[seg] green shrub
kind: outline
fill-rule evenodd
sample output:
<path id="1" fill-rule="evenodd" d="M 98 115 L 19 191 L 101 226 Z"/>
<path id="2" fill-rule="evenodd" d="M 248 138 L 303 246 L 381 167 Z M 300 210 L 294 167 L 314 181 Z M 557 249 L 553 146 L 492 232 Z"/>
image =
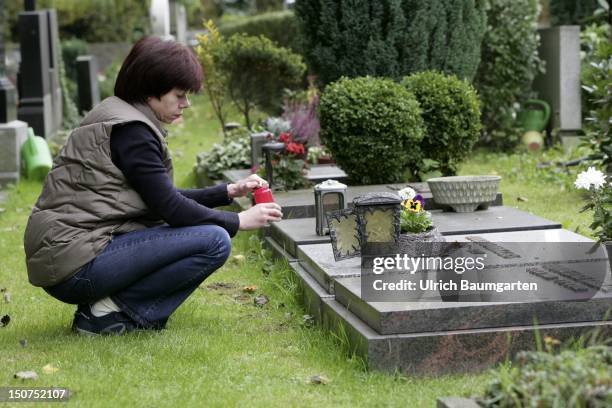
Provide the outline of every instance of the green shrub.
<path id="1" fill-rule="evenodd" d="M 460 161 L 467 157 L 478 139 L 481 127 L 478 95 L 473 87 L 465 80 L 460 80 L 455 76 L 449 76 L 433 71 L 427 71 L 403 78 L 402 84 L 406 89 L 414 94 L 422 109 L 425 126 L 425 136 L 420 145 L 423 157 L 434 160 L 438 162 L 440 171 L 446 176 L 455 174 Z M 412 167 L 412 171 L 415 176 L 419 172 L 419 168 Z"/>
<path id="2" fill-rule="evenodd" d="M 219 68 L 217 53 L 219 48 L 223 46 L 223 39 L 212 20 L 209 20 L 205 26 L 208 32 L 207 34 L 198 36 L 198 45 L 196 49 L 198 59 L 202 67 L 204 75 L 203 86 L 209 98 L 213 110 L 220 123 L 224 133 L 227 114 L 227 84 L 228 78 Z"/>
<path id="3" fill-rule="evenodd" d="M 348 175 L 352 183 L 365 184 L 377 184 L 401 181 L 404 170 L 412 163 L 420 159 L 419 143 L 423 137 L 423 124 L 420 107 L 414 96 L 401 86 L 391 80 L 367 77 L 353 79 L 343 78 L 327 87 L 321 97 L 319 108 L 321 129 L 320 136 L 322 141 L 332 154 L 338 164 Z"/>
<path id="4" fill-rule="evenodd" d="M 240 33 L 252 36 L 257 36 L 262 35 L 273 41 L 278 45 L 289 49 L 296 53 L 301 54 L 301 45 L 300 34 L 298 28 L 297 21 L 292 11 L 281 11 L 261 14 L 231 23 L 225 24 L 218 29 L 222 35 L 228 37 L 234 34 Z"/>
<path id="5" fill-rule="evenodd" d="M 284 88 L 294 88 L 300 84 L 306 69 L 301 57 L 285 48 L 275 46 L 272 41 L 262 36 L 252 37 L 240 34 L 236 34 L 223 42 L 222 46 L 215 49 L 215 57 L 218 62 L 218 67 L 227 77 L 228 91 L 231 99 L 237 108 L 244 116 L 247 127 L 252 128 L 250 113 L 255 106 L 272 115 L 280 114 L 282 93 Z"/>
<path id="6" fill-rule="evenodd" d="M 522 352 L 517 355 L 518 364 L 500 368 L 485 392 L 485 396 L 479 400 L 481 406 L 490 407 L 594 407 L 608 407 L 612 405 L 612 347 L 600 345 L 577 350 L 566 350 L 559 352 Z M 557 342 L 554 338 L 545 340 Z"/>
<path id="7" fill-rule="evenodd" d="M 537 31 L 538 0 L 489 0 L 490 7 L 487 12 L 487 28 L 481 50 L 481 60 L 474 83 L 482 102 L 483 142 L 497 150 L 508 150 L 516 145 L 522 132 L 514 119 L 523 103 L 532 96 L 531 85 L 536 75 L 544 69 L 543 64 L 538 55 L 540 37 Z"/>
<path id="8" fill-rule="evenodd" d="M 612 134 L 610 117 L 612 117 L 612 75 L 612 42 L 610 36 L 610 25 L 603 25 L 606 34 L 603 39 L 597 42 L 592 53 L 588 58 L 589 64 L 585 68 L 582 74 L 582 85 L 587 103 L 586 123 L 585 127 L 588 141 L 595 153 L 590 157 L 601 163 L 606 174 L 612 174 Z"/>
<path id="9" fill-rule="evenodd" d="M 86 55 L 88 51 L 86 42 L 78 39 L 69 39 L 71 40 L 62 41 L 61 44 L 62 58 L 66 77 L 65 80 L 65 85 L 68 98 L 73 101 L 77 101 L 78 96 L 77 81 L 77 73 L 76 60 L 78 56 Z"/>
<path id="10" fill-rule="evenodd" d="M 61 45 L 62 57 L 63 58 L 67 77 L 74 81 L 77 81 L 77 72 L 76 61 L 77 57 L 88 54 L 88 47 L 86 42 L 82 40 L 76 38 L 72 38 L 72 39 L 61 41 Z"/>
<path id="11" fill-rule="evenodd" d="M 376 76 L 389 77 L 397 80 L 410 73 L 433 69 L 454 74 L 472 80 L 480 60 L 480 46 L 485 27 L 484 0 L 376 0 L 356 2 L 349 0 L 330 1 L 326 0 L 296 0 L 295 11 L 304 43 L 304 54 L 309 66 L 317 75 L 322 84 L 326 85 L 342 77 Z"/>
<path id="12" fill-rule="evenodd" d="M 71 0 L 37 0 L 37 9 L 53 8 L 57 9 L 60 38 L 78 38 L 88 42 L 122 42 L 135 40 L 150 32 L 149 8 L 150 0 L 81 0 L 77 1 Z M 18 41 L 18 13 L 23 10 L 23 1 L 7 1 L 8 23 L 10 27 L 12 41 Z"/>
<path id="13" fill-rule="evenodd" d="M 215 143 L 212 148 L 208 151 L 198 154 L 196 158 L 197 161 L 194 170 L 198 177 L 205 176 L 211 180 L 217 180 L 222 179 L 222 172 L 229 169 L 241 169 L 250 168 L 251 164 L 250 147 L 250 139 L 248 131 L 241 129 L 237 129 L 229 132 L 226 140 L 222 143 Z"/>
<path id="14" fill-rule="evenodd" d="M 119 60 L 115 60 L 105 70 L 99 83 L 100 93 L 100 97 L 102 100 L 106 98 L 114 95 L 114 87 L 122 62 Z"/>

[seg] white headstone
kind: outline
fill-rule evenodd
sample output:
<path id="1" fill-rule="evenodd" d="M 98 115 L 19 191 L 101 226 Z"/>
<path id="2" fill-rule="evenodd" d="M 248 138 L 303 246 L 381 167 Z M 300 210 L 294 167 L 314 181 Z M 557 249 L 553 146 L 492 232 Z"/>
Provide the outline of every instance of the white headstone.
<path id="1" fill-rule="evenodd" d="M 150 10 L 151 30 L 152 34 L 159 36 L 165 39 L 171 38 L 170 29 L 170 8 L 168 0 L 151 0 Z"/>

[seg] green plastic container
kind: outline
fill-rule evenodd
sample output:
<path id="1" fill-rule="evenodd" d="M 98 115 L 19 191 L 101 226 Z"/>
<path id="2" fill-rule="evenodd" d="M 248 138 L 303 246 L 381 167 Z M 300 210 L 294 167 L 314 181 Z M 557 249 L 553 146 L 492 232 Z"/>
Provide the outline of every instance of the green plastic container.
<path id="1" fill-rule="evenodd" d="M 29 126 L 28 131 L 28 136 L 21 149 L 21 159 L 24 164 L 24 167 L 26 178 L 33 180 L 44 180 L 46 176 L 52 167 L 53 160 L 47 143 L 45 139 L 39 136 L 35 136 L 33 129 Z"/>
<path id="2" fill-rule="evenodd" d="M 550 119 L 551 109 L 548 103 L 542 100 L 531 99 L 526 101 L 521 112 L 519 113 L 518 120 L 523 130 L 541 132 L 545 130 Z"/>

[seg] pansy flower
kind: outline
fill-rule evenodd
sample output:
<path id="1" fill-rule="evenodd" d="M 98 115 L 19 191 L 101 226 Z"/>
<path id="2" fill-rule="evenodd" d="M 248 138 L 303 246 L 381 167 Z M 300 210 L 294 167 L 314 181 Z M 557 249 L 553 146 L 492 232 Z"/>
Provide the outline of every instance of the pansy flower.
<path id="1" fill-rule="evenodd" d="M 424 200 L 422 196 L 420 195 L 416 195 L 413 199 L 403 200 L 402 205 L 406 210 L 417 213 L 423 211 L 424 209 Z"/>

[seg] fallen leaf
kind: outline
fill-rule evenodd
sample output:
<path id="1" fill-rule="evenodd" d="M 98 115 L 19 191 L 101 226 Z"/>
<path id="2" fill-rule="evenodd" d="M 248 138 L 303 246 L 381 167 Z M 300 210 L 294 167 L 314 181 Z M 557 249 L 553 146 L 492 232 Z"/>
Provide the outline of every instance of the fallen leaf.
<path id="1" fill-rule="evenodd" d="M 243 303 L 241 304 L 248 303 L 251 299 L 252 298 L 246 295 L 236 295 L 235 297 L 234 295 L 234 300 L 239 303 Z"/>
<path id="2" fill-rule="evenodd" d="M 42 371 L 46 374 L 53 374 L 60 370 L 56 367 L 51 364 L 48 364 L 42 367 Z"/>
<path id="3" fill-rule="evenodd" d="M 269 300 L 267 296 L 263 295 L 258 295 L 254 300 L 254 305 L 262 307 L 269 302 Z"/>
<path id="4" fill-rule="evenodd" d="M 243 288 L 242 291 L 245 293 L 255 293 L 258 288 L 258 287 L 254 285 L 250 285 Z"/>
<path id="5" fill-rule="evenodd" d="M 329 383 L 329 379 L 324 376 L 320 375 L 316 375 L 309 378 L 309 382 L 310 384 L 325 385 Z"/>
<path id="6" fill-rule="evenodd" d="M 4 327 L 8 325 L 10 323 L 11 319 L 9 315 L 5 315 L 1 318 L 0 319 L 0 327 Z"/>
<path id="7" fill-rule="evenodd" d="M 232 256 L 232 261 L 237 264 L 242 264 L 244 263 L 246 259 L 244 255 L 240 254 L 239 254 Z"/>
<path id="8" fill-rule="evenodd" d="M 216 282 L 206 286 L 207 288 L 212 290 L 229 289 L 233 289 L 237 287 L 237 285 L 232 283 L 220 282 Z"/>
<path id="9" fill-rule="evenodd" d="M 527 202 L 529 201 L 528 198 L 520 196 L 518 196 L 517 199 L 517 201 L 522 202 Z"/>
<path id="10" fill-rule="evenodd" d="M 26 347 L 28 345 L 28 341 L 26 339 L 23 339 L 19 340 L 19 342 L 22 347 Z"/>
<path id="11" fill-rule="evenodd" d="M 38 379 L 38 374 L 34 371 L 20 371 L 22 372 L 17 372 L 14 376 L 14 378 L 25 380 L 34 380 Z"/>
<path id="12" fill-rule="evenodd" d="M 3 296 L 5 303 L 10 303 L 11 301 L 11 296 L 10 292 L 5 292 Z"/>

